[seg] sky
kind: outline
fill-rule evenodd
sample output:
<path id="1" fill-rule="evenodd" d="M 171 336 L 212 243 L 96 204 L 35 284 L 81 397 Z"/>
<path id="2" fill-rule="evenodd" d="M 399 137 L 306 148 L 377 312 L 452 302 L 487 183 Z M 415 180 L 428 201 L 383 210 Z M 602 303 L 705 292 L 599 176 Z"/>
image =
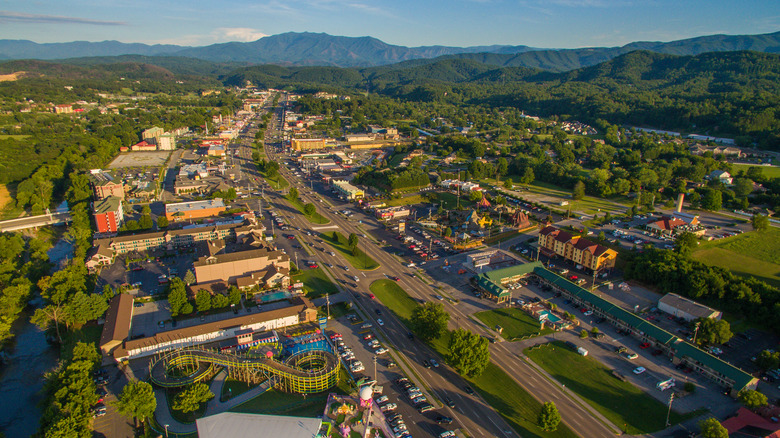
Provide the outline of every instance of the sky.
<path id="1" fill-rule="evenodd" d="M 231 41 L 253 41 L 265 36 L 289 32 L 321 32 L 341 36 L 372 36 L 390 44 L 413 47 L 432 45 L 458 46 L 501 45 L 524 45 L 541 48 L 566 48 L 620 46 L 635 41 L 669 41 L 713 34 L 760 34 L 780 31 L 780 0 L 416 0 L 59 0 L 0 0 L 0 39 L 24 39 L 40 43 L 114 40 L 127 43 L 164 44 L 199 46 Z"/>

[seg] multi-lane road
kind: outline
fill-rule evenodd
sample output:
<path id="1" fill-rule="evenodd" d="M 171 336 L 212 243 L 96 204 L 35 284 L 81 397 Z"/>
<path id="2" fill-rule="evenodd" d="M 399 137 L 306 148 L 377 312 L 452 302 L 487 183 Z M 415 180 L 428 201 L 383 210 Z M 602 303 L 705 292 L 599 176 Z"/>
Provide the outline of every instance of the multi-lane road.
<path id="1" fill-rule="evenodd" d="M 416 276 L 413 269 L 405 267 L 398 259 L 373 241 L 366 227 L 339 214 L 339 207 L 319 202 L 323 196 L 308 187 L 285 166 L 283 156 L 276 154 L 272 139 L 280 122 L 277 112 L 268 125 L 266 132 L 265 152 L 268 158 L 280 163 L 280 173 L 292 186 L 297 188 L 304 203 L 310 202 L 318 206 L 321 214 L 330 220 L 330 224 L 319 226 L 311 224 L 286 202 L 281 192 L 265 190 L 266 197 L 276 211 L 282 214 L 290 225 L 303 231 L 298 234 L 298 240 L 316 255 L 308 257 L 335 267 L 326 271 L 366 314 L 378 329 L 375 310 L 382 307 L 380 303 L 369 298 L 369 286 L 374 280 L 399 276 L 399 285 L 412 297 L 421 302 L 430 300 L 434 290 Z M 429 369 L 422 366 L 422 361 L 437 356 L 432 350 L 418 341 L 408 339 L 406 328 L 386 310 L 381 317 L 386 323 L 380 330 L 397 354 L 405 357 L 404 362 L 423 380 L 422 385 L 439 401 L 447 397 L 455 402 L 456 408 L 451 409 L 444 406 L 439 410 L 441 414 L 450 416 L 472 436 L 489 436 L 508 437 L 517 435 L 501 416 L 479 396 L 468 394 L 465 390 L 467 383 L 447 366 Z M 549 381 L 535 369 L 499 342 L 490 346 L 492 361 L 541 402 L 554 401 L 561 413 L 564 422 L 579 435 L 585 437 L 604 437 L 613 436 L 620 431 L 613 425 L 608 426 L 594 417 L 590 411 L 574 401 L 556 384 Z M 341 268 L 349 263 L 337 254 L 330 255 L 326 244 L 320 242 L 317 233 L 337 230 L 345 235 L 352 233 L 369 236 L 361 239 L 361 249 L 381 265 L 379 269 L 365 272 L 352 269 L 348 272 Z M 482 334 L 487 334 L 483 327 L 471 320 L 465 310 L 446 300 L 441 302 L 451 316 L 450 328 L 463 328 Z M 252 150 L 248 140 L 240 146 L 238 156 L 245 161 L 244 169 L 253 185 L 260 185 L 256 171 L 251 163 Z M 411 432 L 425 432 L 428 436 L 433 432 L 423 427 Z M 355 282 L 353 275 L 358 275 L 359 281 Z"/>

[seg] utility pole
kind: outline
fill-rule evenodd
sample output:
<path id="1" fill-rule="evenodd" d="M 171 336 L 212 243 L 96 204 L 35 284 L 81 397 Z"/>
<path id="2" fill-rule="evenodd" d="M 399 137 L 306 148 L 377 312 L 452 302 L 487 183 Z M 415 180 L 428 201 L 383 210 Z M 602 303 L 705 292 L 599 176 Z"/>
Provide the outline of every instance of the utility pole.
<path id="1" fill-rule="evenodd" d="M 377 379 L 377 357 L 375 354 L 372 359 L 373 360 L 374 368 L 374 381 L 378 380 Z"/>
<path id="2" fill-rule="evenodd" d="M 666 420 L 666 424 L 665 422 L 666 427 L 669 427 L 670 425 L 670 420 L 669 422 L 671 410 L 672 409 L 672 405 L 674 398 L 674 393 L 673 391 L 670 395 L 669 403 L 668 406 L 668 410 Z"/>
<path id="3" fill-rule="evenodd" d="M 327 315 L 327 319 L 330 319 L 329 304 L 330 304 L 329 299 L 329 295 L 330 294 L 326 293 L 326 297 Z"/>

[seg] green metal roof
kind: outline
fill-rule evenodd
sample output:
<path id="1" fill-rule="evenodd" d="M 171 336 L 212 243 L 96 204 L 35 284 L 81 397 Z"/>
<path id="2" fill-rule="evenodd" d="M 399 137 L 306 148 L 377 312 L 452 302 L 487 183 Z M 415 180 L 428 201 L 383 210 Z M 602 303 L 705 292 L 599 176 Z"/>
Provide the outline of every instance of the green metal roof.
<path id="1" fill-rule="evenodd" d="M 535 262 L 522 264 L 500 269 L 498 269 L 481 274 L 479 277 L 484 277 L 497 284 L 500 284 L 501 280 L 505 278 L 521 275 L 526 275 L 534 271 L 534 268 L 543 268 L 542 262 Z"/>
<path id="2" fill-rule="evenodd" d="M 498 284 L 491 281 L 485 277 L 479 276 L 477 279 L 478 286 L 495 297 L 499 298 L 508 295 L 509 291 L 505 289 Z"/>
<path id="3" fill-rule="evenodd" d="M 679 339 L 673 345 L 676 357 L 688 357 L 694 361 L 702 364 L 720 374 L 734 381 L 734 389 L 738 391 L 746 387 L 754 378 L 754 377 L 740 369 L 708 353 L 685 341 Z"/>

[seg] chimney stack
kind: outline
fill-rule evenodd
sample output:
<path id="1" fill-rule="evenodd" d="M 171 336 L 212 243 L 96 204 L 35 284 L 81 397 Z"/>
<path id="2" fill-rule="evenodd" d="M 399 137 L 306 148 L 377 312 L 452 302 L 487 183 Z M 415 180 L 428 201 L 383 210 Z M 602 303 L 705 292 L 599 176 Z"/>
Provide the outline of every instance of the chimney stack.
<path id="1" fill-rule="evenodd" d="M 683 204 L 684 198 L 684 193 L 680 193 L 678 196 L 678 198 L 676 212 L 681 213 L 682 211 Z"/>

